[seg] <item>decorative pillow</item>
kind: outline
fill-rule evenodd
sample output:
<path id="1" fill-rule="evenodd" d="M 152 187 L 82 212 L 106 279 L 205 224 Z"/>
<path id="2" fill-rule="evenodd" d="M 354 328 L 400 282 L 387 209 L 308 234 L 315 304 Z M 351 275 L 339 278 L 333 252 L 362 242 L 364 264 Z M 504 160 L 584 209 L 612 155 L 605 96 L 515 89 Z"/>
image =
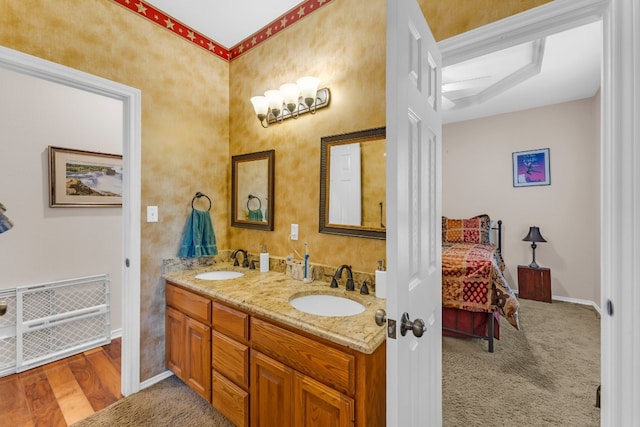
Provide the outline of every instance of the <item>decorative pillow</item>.
<path id="1" fill-rule="evenodd" d="M 467 219 L 450 219 L 446 217 L 442 216 L 442 236 L 443 242 L 464 242 L 471 243 L 490 244 L 490 219 L 488 215 L 483 214 Z"/>

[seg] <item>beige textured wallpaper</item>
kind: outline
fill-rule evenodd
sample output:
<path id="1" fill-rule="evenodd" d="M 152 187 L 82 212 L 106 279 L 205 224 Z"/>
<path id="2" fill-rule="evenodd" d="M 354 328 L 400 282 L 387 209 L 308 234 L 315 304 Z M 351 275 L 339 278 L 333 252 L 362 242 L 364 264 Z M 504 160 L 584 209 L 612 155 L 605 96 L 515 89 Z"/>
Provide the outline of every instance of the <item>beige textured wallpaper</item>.
<path id="1" fill-rule="evenodd" d="M 288 238 L 290 223 L 300 223 L 299 252 L 303 241 L 309 241 L 312 261 L 334 265 L 350 262 L 356 270 L 374 271 L 375 260 L 385 255 L 384 241 L 318 234 L 318 205 L 320 137 L 380 126 L 385 124 L 385 2 L 381 0 L 336 0 L 229 64 L 108 0 L 0 0 L 0 44 L 23 52 L 137 88 L 142 90 L 142 206 L 159 205 L 159 223 L 142 223 L 142 275 L 141 380 L 145 380 L 164 371 L 164 284 L 161 277 L 161 259 L 176 256 L 182 230 L 196 190 L 212 197 L 212 216 L 219 249 L 242 247 L 257 253 L 262 242 L 268 242 L 271 255 L 284 256 L 292 251 Z M 230 156 L 274 148 L 276 152 L 275 232 L 257 231 L 230 227 Z M 262 129 L 255 117 L 248 98 L 306 74 L 317 76 L 332 92 L 331 106 L 316 115 Z M 543 0 L 466 0 L 420 1 L 438 40 L 547 2 Z"/>
<path id="2" fill-rule="evenodd" d="M 256 252 L 263 241 L 268 242 L 271 255 L 285 256 L 292 252 L 291 244 L 302 254 L 304 240 L 309 243 L 312 262 L 330 265 L 351 264 L 355 270 L 374 272 L 378 258 L 385 258 L 385 242 L 365 238 L 336 236 L 318 233 L 319 217 L 320 138 L 325 136 L 385 126 L 385 0 L 336 0 L 230 63 L 230 92 L 237 101 L 230 104 L 230 149 L 233 154 L 241 154 L 273 148 L 276 152 L 275 231 L 269 232 L 231 228 L 231 245 Z M 307 115 L 262 129 L 254 114 L 249 98 L 305 75 L 320 77 L 320 87 L 328 86 L 332 94 L 331 105 L 314 116 Z M 443 2 L 420 0 L 422 8 L 437 39 L 445 38 L 544 3 L 544 0 L 482 1 L 454 0 Z M 291 223 L 299 224 L 300 239 L 297 243 L 288 241 Z"/>

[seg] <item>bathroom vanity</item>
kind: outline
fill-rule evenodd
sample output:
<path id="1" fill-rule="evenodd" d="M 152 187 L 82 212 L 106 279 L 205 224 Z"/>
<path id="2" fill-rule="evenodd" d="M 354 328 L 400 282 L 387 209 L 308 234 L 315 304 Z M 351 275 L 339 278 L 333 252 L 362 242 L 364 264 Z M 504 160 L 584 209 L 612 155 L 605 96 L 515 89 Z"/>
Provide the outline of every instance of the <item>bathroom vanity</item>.
<path id="1" fill-rule="evenodd" d="M 385 426 L 386 364 L 385 328 L 376 325 L 374 320 L 375 310 L 385 307 L 384 300 L 339 289 L 331 289 L 326 282 L 302 283 L 277 272 L 262 273 L 236 267 L 244 276 L 235 279 L 210 281 L 197 279 L 198 269 L 166 273 L 166 366 L 237 426 L 269 427 L 306 426 L 355 426 L 360 427 Z M 309 314 L 292 307 L 289 301 L 297 295 L 328 294 L 347 297 L 361 303 L 365 308 L 362 313 L 351 316 L 332 317 Z"/>

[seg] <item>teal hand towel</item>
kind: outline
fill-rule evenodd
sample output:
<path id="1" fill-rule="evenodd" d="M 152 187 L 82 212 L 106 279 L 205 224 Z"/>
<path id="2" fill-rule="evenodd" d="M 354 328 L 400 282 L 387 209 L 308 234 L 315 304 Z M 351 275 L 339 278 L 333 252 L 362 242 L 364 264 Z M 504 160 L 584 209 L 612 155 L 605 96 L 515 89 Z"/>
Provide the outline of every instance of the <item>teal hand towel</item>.
<path id="1" fill-rule="evenodd" d="M 178 256 L 192 258 L 217 255 L 218 251 L 213 227 L 209 211 L 204 211 L 193 209 L 185 225 Z"/>
<path id="2" fill-rule="evenodd" d="M 257 210 L 249 210 L 248 219 L 248 220 L 253 221 L 258 221 L 262 222 L 263 221 L 263 217 L 262 212 L 260 209 L 255 209 Z"/>

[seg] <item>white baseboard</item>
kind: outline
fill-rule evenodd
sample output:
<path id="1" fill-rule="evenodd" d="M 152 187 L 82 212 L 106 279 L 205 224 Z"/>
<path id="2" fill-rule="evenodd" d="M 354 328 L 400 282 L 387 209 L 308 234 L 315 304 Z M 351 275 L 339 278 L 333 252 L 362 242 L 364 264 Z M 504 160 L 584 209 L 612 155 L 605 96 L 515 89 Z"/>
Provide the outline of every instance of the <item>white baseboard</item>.
<path id="1" fill-rule="evenodd" d="M 140 390 L 147 388 L 173 375 L 173 372 L 167 370 L 157 375 L 140 383 Z M 111 331 L 111 339 L 122 338 L 122 329 L 116 329 Z"/>
<path id="2" fill-rule="evenodd" d="M 598 313 L 599 314 L 601 314 L 601 310 L 599 306 L 594 302 L 592 301 L 573 298 L 568 297 L 552 296 L 552 300 L 557 300 L 559 301 L 572 303 L 592 306 Z"/>
<path id="3" fill-rule="evenodd" d="M 173 375 L 174 375 L 172 371 L 167 370 L 157 375 L 140 383 L 140 390 L 147 388 Z"/>
<path id="4" fill-rule="evenodd" d="M 592 306 L 601 316 L 601 310 L 600 308 L 595 302 L 587 300 L 558 296 L 552 296 L 552 300 L 554 300 L 578 304 Z M 518 291 L 514 291 L 514 292 L 519 298 L 519 294 Z"/>

